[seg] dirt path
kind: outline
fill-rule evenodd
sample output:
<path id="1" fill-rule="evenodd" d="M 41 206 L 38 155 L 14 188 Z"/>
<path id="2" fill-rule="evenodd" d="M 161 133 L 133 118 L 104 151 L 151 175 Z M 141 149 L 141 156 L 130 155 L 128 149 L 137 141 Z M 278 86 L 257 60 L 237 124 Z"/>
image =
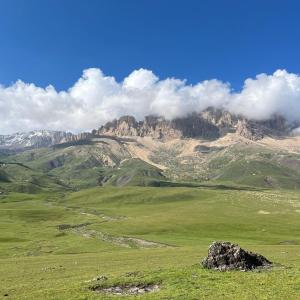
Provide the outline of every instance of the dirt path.
<path id="1" fill-rule="evenodd" d="M 87 222 L 80 224 L 60 224 L 57 229 L 63 232 L 69 232 L 80 235 L 86 238 L 91 238 L 98 239 L 102 241 L 111 243 L 122 247 L 131 248 L 151 248 L 174 247 L 167 244 L 155 242 L 133 237 L 119 236 L 111 235 L 101 231 L 90 229 L 87 227 L 94 222 Z M 111 222 L 122 219 L 126 219 L 126 216 L 115 216 L 113 217 L 104 215 L 102 212 L 98 212 L 88 210 L 86 211 L 72 207 L 66 207 L 76 213 L 89 217 L 96 217 L 102 220 L 102 222 Z"/>
<path id="2" fill-rule="evenodd" d="M 98 239 L 102 241 L 111 243 L 122 247 L 131 248 L 153 248 L 172 247 L 169 245 L 165 244 L 132 237 L 115 236 L 99 231 L 88 229 L 87 226 L 91 224 L 85 223 L 83 224 L 74 225 L 70 225 L 64 224 L 65 225 L 60 225 L 59 230 L 62 231 L 72 232 L 73 233 L 78 234 L 86 238 L 93 238 Z"/>

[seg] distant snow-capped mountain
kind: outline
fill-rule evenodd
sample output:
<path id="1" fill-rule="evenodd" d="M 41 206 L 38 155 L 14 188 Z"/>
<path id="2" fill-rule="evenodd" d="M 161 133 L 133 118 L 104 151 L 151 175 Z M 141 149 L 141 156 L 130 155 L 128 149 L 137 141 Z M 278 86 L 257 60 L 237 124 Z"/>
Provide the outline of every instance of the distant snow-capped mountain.
<path id="1" fill-rule="evenodd" d="M 0 135 L 0 148 L 5 149 L 11 149 L 32 148 L 49 147 L 49 146 L 71 140 L 74 135 L 70 132 L 56 131 L 41 130 L 39 131 L 35 131 L 16 133 L 8 135 Z"/>

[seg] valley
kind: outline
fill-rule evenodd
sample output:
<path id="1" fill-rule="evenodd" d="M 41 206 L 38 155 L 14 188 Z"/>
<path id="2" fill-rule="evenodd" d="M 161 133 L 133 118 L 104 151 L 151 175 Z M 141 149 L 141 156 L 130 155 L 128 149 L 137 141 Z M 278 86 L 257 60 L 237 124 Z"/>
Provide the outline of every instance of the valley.
<path id="1" fill-rule="evenodd" d="M 123 131 L 98 132 L 54 144 L 19 148 L 2 148 L 0 158 L 0 263 L 1 297 L 12 299 L 129 299 L 297 299 L 300 292 L 300 253 L 299 249 L 300 209 L 300 136 L 281 136 L 267 135 L 258 139 L 247 138 L 238 132 L 229 132 L 218 137 L 185 137 L 171 136 L 158 138 L 152 135 L 140 136 L 128 129 L 128 119 L 118 125 Z M 266 270 L 220 272 L 203 269 L 200 262 L 207 254 L 208 246 L 214 241 L 230 241 L 252 251 L 257 251 L 273 262 L 273 268 Z"/>
<path id="2" fill-rule="evenodd" d="M 23 194 L 13 193 L 0 197 L 1 231 L 0 255 L 1 267 L 0 276 L 2 284 L 0 290 L 1 296 L 8 294 L 7 299 L 34 299 L 115 299 L 119 296 L 91 291 L 89 287 L 99 283 L 103 286 L 129 284 L 158 284 L 160 290 L 137 297 L 143 299 L 230 299 L 234 298 L 245 299 L 286 299 L 297 299 L 300 281 L 299 222 L 300 202 L 298 192 L 287 191 L 237 190 L 200 187 L 97 187 L 64 194 Z M 258 272 L 220 272 L 204 270 L 199 264 L 207 252 L 208 245 L 215 240 L 229 240 L 267 256 L 275 265 L 271 270 Z M 103 281 L 93 281 L 94 277 L 108 278 Z M 136 299 L 137 296 L 126 296 L 126 299 Z"/>
<path id="3" fill-rule="evenodd" d="M 1 34 L 0 61 L 0 300 L 300 300 L 300 32 L 300 1 L 224 1 L 59 0 L 0 0 L 0 30 Z"/>

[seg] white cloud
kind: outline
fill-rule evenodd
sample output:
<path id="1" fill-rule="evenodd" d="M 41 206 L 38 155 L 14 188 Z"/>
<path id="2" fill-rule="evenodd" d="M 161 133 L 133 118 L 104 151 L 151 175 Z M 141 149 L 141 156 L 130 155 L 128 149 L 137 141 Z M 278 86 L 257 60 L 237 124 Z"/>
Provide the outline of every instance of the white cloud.
<path id="1" fill-rule="evenodd" d="M 246 79 L 242 92 L 237 94 L 233 95 L 230 103 L 228 106 L 231 111 L 242 114 L 250 118 L 259 119 L 265 119 L 276 113 L 281 114 L 289 120 L 300 120 L 300 76 L 283 70 L 278 70 L 272 75 L 260 74 L 254 79 Z"/>
<path id="2" fill-rule="evenodd" d="M 296 128 L 293 130 L 292 129 L 292 133 L 291 131 L 292 135 L 296 136 L 300 136 L 300 127 Z"/>
<path id="3" fill-rule="evenodd" d="M 158 77 L 154 75 L 152 71 L 147 70 L 141 68 L 141 69 L 133 71 L 129 76 L 124 79 L 123 86 L 126 89 L 137 89 L 141 90 L 145 89 L 149 89 L 153 87 L 154 83 L 158 81 L 159 79 Z"/>
<path id="4" fill-rule="evenodd" d="M 152 71 L 143 69 L 135 70 L 121 82 L 117 82 L 114 77 L 105 76 L 100 69 L 93 68 L 84 70 L 82 77 L 67 91 L 57 92 L 53 86 L 42 88 L 19 81 L 7 87 L 0 85 L 0 134 L 9 133 L 17 131 L 25 131 L 37 129 L 68 130 L 74 131 L 87 130 L 98 127 L 108 121 L 126 114 L 134 115 L 137 119 L 141 119 L 146 115 L 152 114 L 164 116 L 169 119 L 186 115 L 192 112 L 199 112 L 210 106 L 226 109 L 234 113 L 238 113 L 250 118 L 259 119 L 266 119 L 276 113 L 280 114 L 292 121 L 300 121 L 300 76 L 283 70 L 278 70 L 271 75 L 263 74 L 258 75 L 253 79 L 246 79 L 242 90 L 238 94 L 232 91 L 229 84 L 215 79 L 201 82 L 195 85 L 188 85 L 185 80 L 170 78 L 160 80 Z"/>

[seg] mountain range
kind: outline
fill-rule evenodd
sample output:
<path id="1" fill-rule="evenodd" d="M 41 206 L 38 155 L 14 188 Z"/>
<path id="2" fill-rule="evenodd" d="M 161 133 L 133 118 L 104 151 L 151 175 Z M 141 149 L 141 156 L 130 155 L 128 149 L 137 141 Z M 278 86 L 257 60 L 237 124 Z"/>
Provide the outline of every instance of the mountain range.
<path id="1" fill-rule="evenodd" d="M 259 140 L 266 136 L 279 137 L 294 135 L 295 129 L 300 125 L 295 123 L 288 123 L 284 118 L 279 115 L 274 115 L 271 119 L 260 121 L 250 120 L 243 117 L 234 115 L 228 112 L 217 109 L 210 108 L 200 113 L 194 113 L 185 117 L 168 120 L 164 118 L 155 116 L 146 116 L 143 121 L 138 121 L 132 116 L 124 116 L 107 123 L 99 128 L 89 132 L 85 132 L 78 134 L 74 134 L 70 132 L 45 130 L 11 134 L 12 135 L 0 135 L 0 149 L 13 149 L 17 150 L 35 148 L 48 147 L 57 144 L 65 143 L 88 139 L 99 136 L 105 135 L 109 135 L 121 137 L 150 137 L 156 139 L 165 140 L 191 138 L 199 138 L 216 139 L 226 135 L 228 133 L 234 133 L 251 140 Z"/>
<path id="2" fill-rule="evenodd" d="M 107 123 L 94 131 L 77 134 L 58 131 L 37 131 L 0 136 L 0 190 L 22 190 L 34 192 L 46 189 L 76 189 L 99 185 L 150 185 L 207 184 L 248 186 L 266 188 L 289 188 L 298 189 L 300 185 L 300 137 L 294 135 L 299 124 L 289 122 L 279 115 L 265 121 L 249 120 L 241 116 L 232 115 L 228 112 L 210 108 L 198 114 L 194 113 L 186 117 L 169 120 L 155 116 L 147 116 L 143 121 L 138 121 L 132 116 L 125 116 Z"/>

